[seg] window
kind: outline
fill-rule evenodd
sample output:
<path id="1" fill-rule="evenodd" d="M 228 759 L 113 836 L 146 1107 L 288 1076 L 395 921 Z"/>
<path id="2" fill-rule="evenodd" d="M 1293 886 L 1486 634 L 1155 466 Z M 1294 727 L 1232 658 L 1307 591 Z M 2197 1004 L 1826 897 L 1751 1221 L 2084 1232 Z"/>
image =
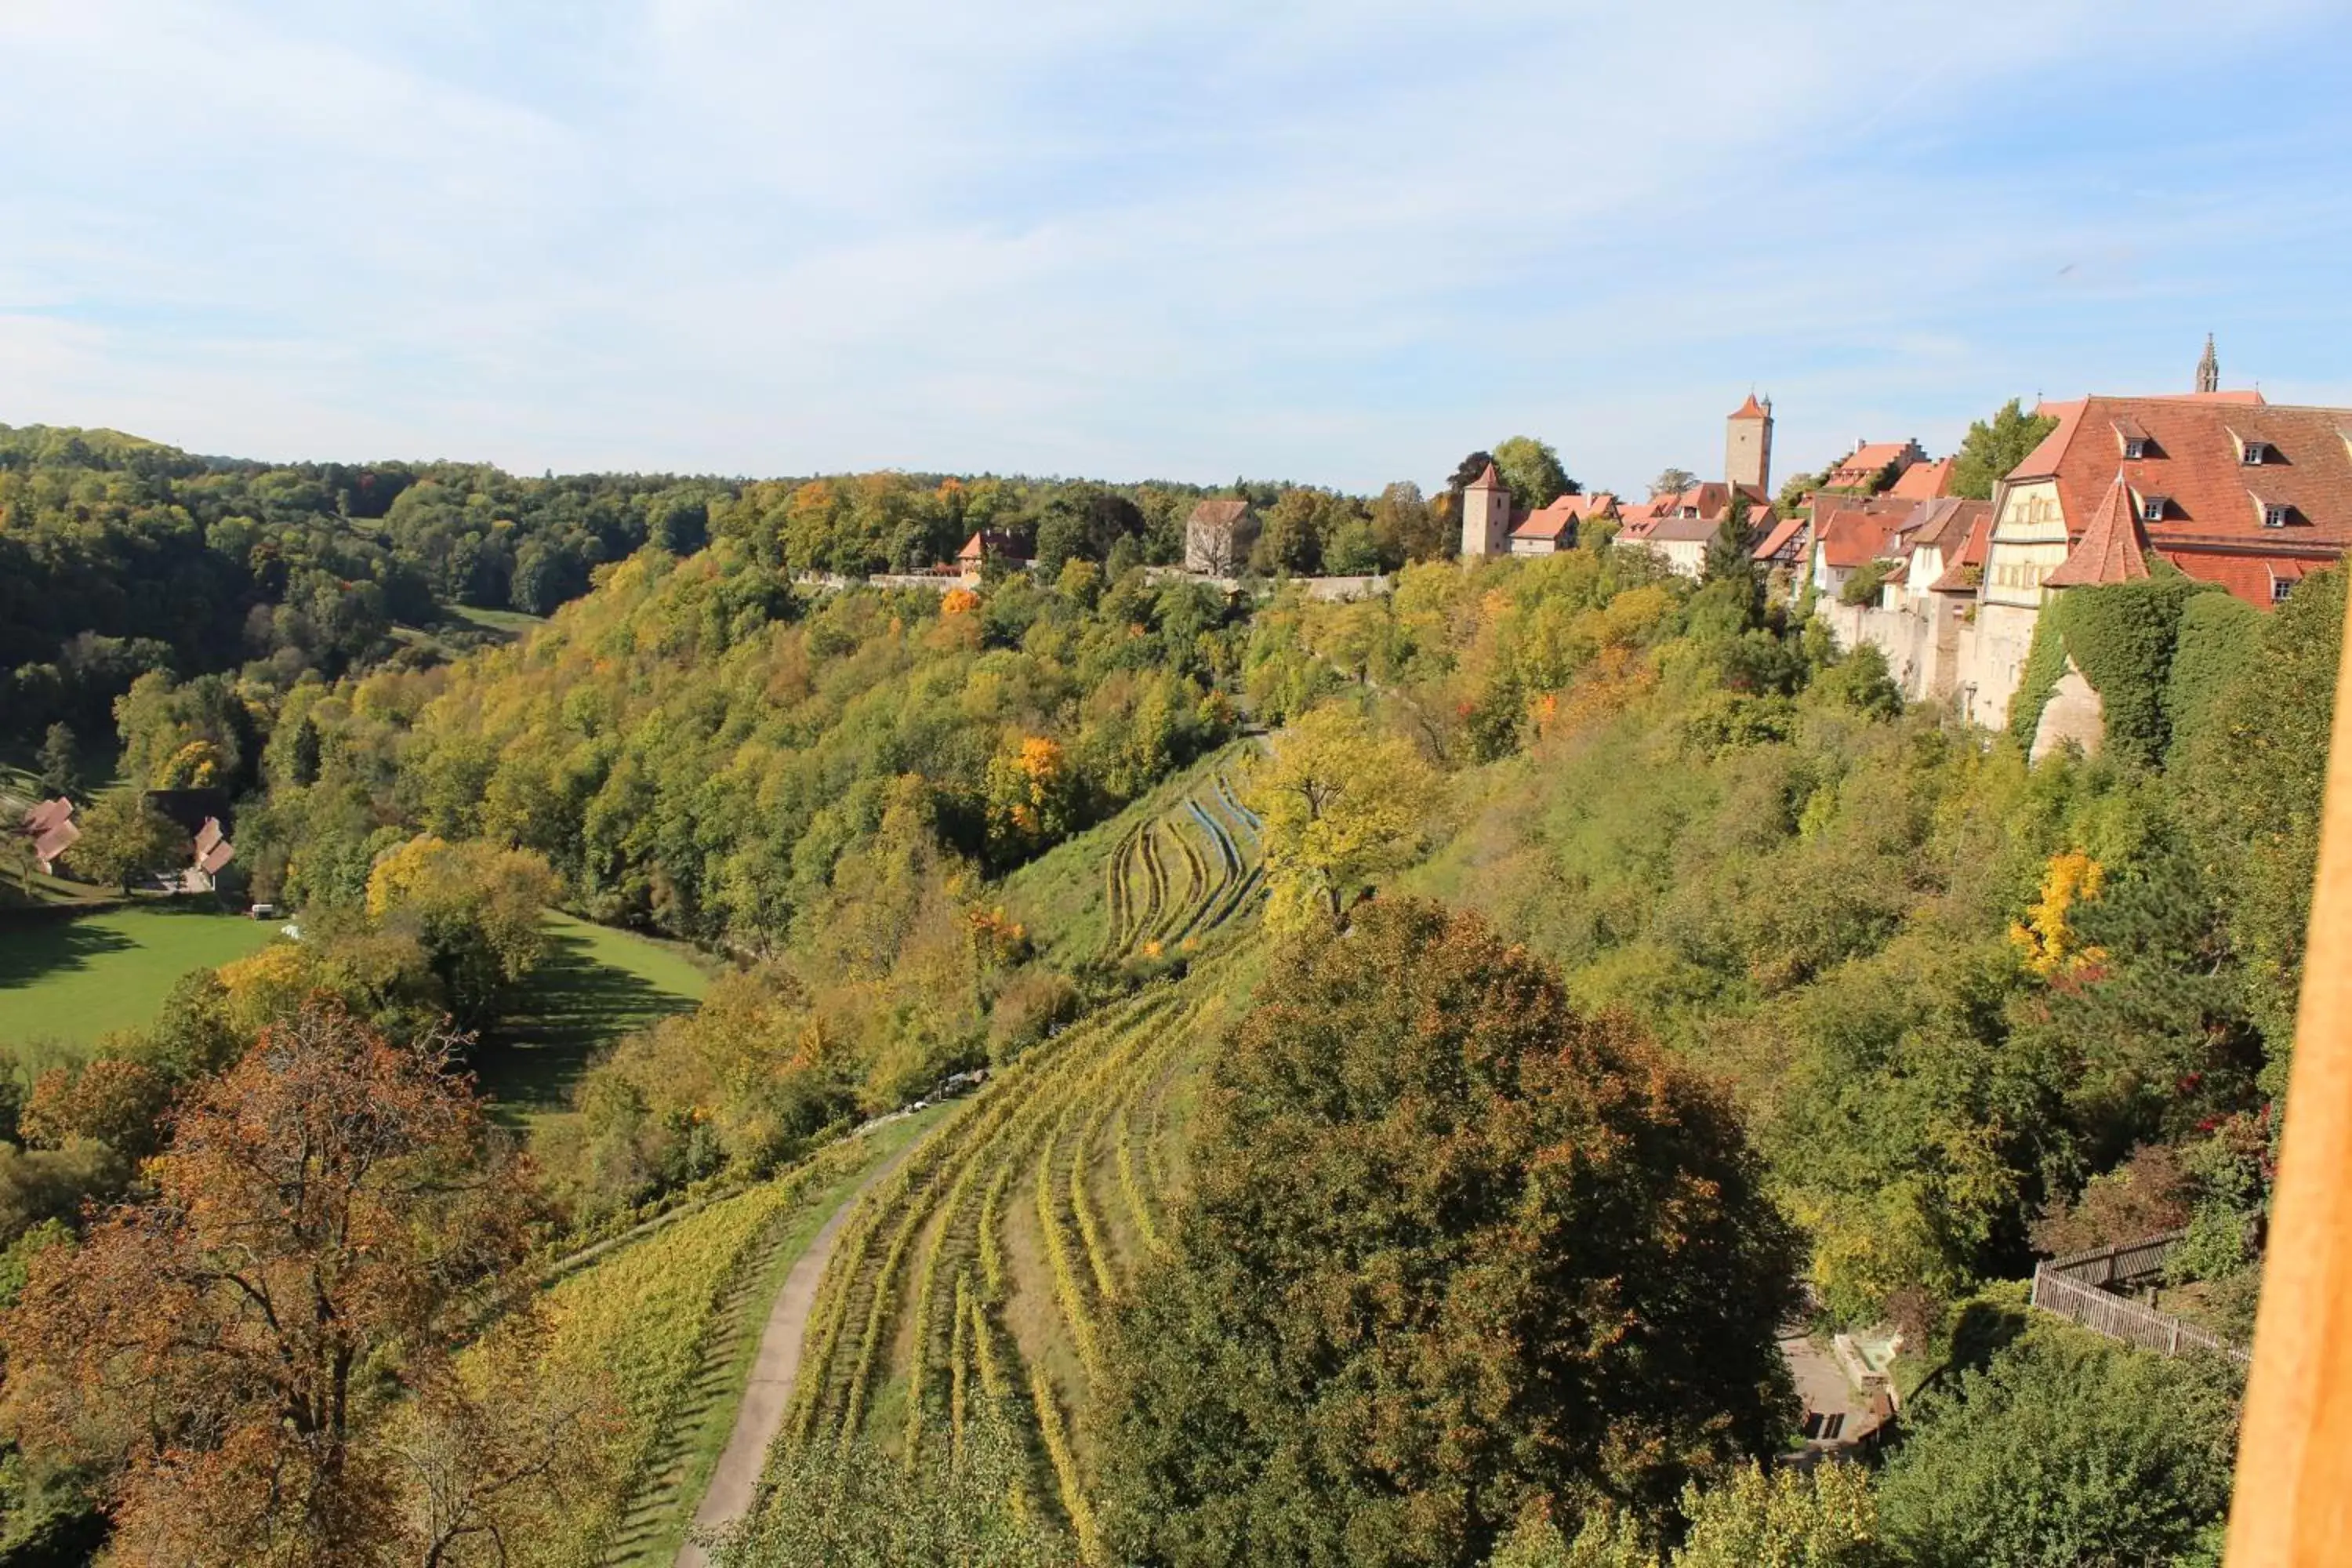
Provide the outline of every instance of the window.
<path id="1" fill-rule="evenodd" d="M 2124 457 L 2127 459 L 2140 459 L 2146 458 L 2148 443 L 2145 437 L 2130 437 L 2124 440 Z"/>
<path id="2" fill-rule="evenodd" d="M 2269 444 L 2263 441 L 2248 439 L 2242 444 L 2242 462 L 2247 466 L 2261 466 L 2268 460 Z"/>
<path id="3" fill-rule="evenodd" d="M 2284 602 L 2289 596 L 2294 585 L 2294 580 L 2274 577 L 2272 583 L 2271 600 L 2275 605 Z"/>
<path id="4" fill-rule="evenodd" d="M 2275 529 L 2285 527 L 2289 521 L 2290 507 L 2281 503 L 2264 503 L 2263 510 L 2263 527 Z"/>
<path id="5" fill-rule="evenodd" d="M 2144 522 L 2156 522 L 2163 521 L 2167 510 L 2168 498 L 2160 495 L 2148 495 L 2142 498 L 2140 516 Z"/>

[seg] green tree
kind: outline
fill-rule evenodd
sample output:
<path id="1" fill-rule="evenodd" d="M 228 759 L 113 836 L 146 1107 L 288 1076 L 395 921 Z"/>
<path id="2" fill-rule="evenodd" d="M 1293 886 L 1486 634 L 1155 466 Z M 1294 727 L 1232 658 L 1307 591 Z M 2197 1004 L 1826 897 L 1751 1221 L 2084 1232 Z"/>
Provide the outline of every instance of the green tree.
<path id="1" fill-rule="evenodd" d="M 178 825 L 148 805 L 137 790 L 121 790 L 100 796 L 78 819 L 81 833 L 68 855 L 72 866 L 86 880 L 127 889 L 142 877 L 188 864 L 193 853 L 189 837 Z"/>
<path id="2" fill-rule="evenodd" d="M 1678 494 L 1689 489 L 1697 482 L 1697 476 L 1687 469 L 1676 467 L 1667 467 L 1651 482 L 1650 492 L 1653 497 Z"/>
<path id="3" fill-rule="evenodd" d="M 1585 1016 L 1569 1004 L 1557 973 L 1472 917 L 1420 902 L 1377 900 L 1345 933 L 1324 930 L 1286 946 L 1214 1066 L 1193 1148 L 1193 1185 L 1167 1262 L 1147 1274 L 1118 1320 L 1100 1415 L 1104 1535 L 1118 1561 L 1163 1563 L 1475 1563 L 1540 1499 L 1575 1514 L 1612 1501 L 1654 1513 L 1706 1466 L 1776 1448 L 1794 1414 L 1774 1336 L 1795 1299 L 1795 1248 L 1727 1102 L 1640 1036 L 1623 1016 Z"/>
<path id="4" fill-rule="evenodd" d="M 1378 731 L 1350 709 L 1329 703 L 1306 713 L 1274 740 L 1268 754 L 1251 766 L 1244 786 L 1251 805 L 1262 816 L 1268 896 L 1266 922 L 1279 931 L 1344 923 L 1348 901 L 1402 864 L 1416 843 L 1436 789 L 1436 780 L 1408 742 Z"/>
<path id="5" fill-rule="evenodd" d="M 1973 422 L 1958 451 L 1949 483 L 1952 496 L 1989 500 L 1994 486 L 2021 463 L 2059 423 L 2054 417 L 2023 413 L 2020 400 L 2012 398 L 1989 419 Z"/>
<path id="6" fill-rule="evenodd" d="M 1908 1414 L 1909 1434 L 1885 1473 L 1879 1502 L 1886 1535 L 1915 1568 L 2018 1568 L 2157 1563 L 2218 1563 L 2218 1534 L 2228 1507 L 2240 1397 L 2237 1373 L 2219 1362 L 2168 1359 L 2119 1347 L 2069 1326 L 2039 1324 L 1948 1388 L 1922 1394 Z"/>
<path id="7" fill-rule="evenodd" d="M 78 746 L 73 729 L 62 721 L 48 725 L 37 755 L 38 776 L 42 788 L 53 795 L 69 795 L 74 789 L 78 775 Z"/>
<path id="8" fill-rule="evenodd" d="M 1750 552 L 1754 542 L 1754 534 L 1748 524 L 1748 505 L 1735 496 L 1727 505 L 1724 518 L 1705 549 L 1702 575 L 1705 582 L 1735 581 L 1757 582 L 1759 575 Z"/>
<path id="9" fill-rule="evenodd" d="M 1566 472 L 1556 450 L 1551 446 L 1527 436 L 1515 436 L 1497 443 L 1492 450 L 1492 458 L 1504 482 L 1509 487 L 1517 506 L 1530 510 L 1546 506 L 1561 495 L 1580 493 L 1580 487 Z"/>

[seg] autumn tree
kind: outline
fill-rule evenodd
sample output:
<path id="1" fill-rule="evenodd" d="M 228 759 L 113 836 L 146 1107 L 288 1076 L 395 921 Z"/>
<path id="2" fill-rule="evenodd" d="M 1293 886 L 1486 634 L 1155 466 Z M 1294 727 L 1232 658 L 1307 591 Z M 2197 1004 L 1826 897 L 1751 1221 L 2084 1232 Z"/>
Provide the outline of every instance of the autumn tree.
<path id="1" fill-rule="evenodd" d="M 414 936 L 446 986 L 450 1007 L 459 1020 L 476 1027 L 490 1020 L 501 994 L 531 974 L 546 952 L 544 913 L 556 893 L 557 882 L 544 858 L 533 851 L 508 849 L 479 841 L 447 842 L 432 835 L 419 835 L 376 862 L 366 881 L 365 910 L 371 921 L 385 930 Z"/>
<path id="2" fill-rule="evenodd" d="M 72 1456 L 108 1476 L 115 1561 L 128 1564 L 333 1563 L 398 1561 L 403 1486 L 394 1458 L 368 1436 L 365 1413 L 403 1384 L 419 1384 L 526 1255 L 535 1208 L 526 1180 L 451 1065 L 456 1042 L 445 1037 L 396 1046 L 332 1007 L 311 1007 L 265 1032 L 235 1068 L 198 1085 L 179 1111 L 171 1145 L 147 1167 L 150 1195 L 97 1217 L 81 1246 L 36 1258 L 21 1300 L 0 1324 L 11 1351 L 5 1426 L 27 1448 Z"/>
<path id="3" fill-rule="evenodd" d="M 1570 1005 L 1557 973 L 1466 913 L 1381 899 L 1344 933 L 1321 930 L 1285 946 L 1213 1068 L 1193 1144 L 1193 1187 L 1166 1262 L 1147 1274 L 1118 1320 L 1100 1422 L 1104 1531 L 1115 1561 L 1159 1563 L 1476 1563 L 1539 1499 L 1575 1515 L 1603 1505 L 1662 1511 L 1692 1477 L 1736 1456 L 1772 1452 L 1794 1415 L 1774 1336 L 1795 1299 L 1795 1239 L 1763 1193 L 1763 1173 L 1727 1103 L 1618 1016 L 1588 1017 Z"/>
<path id="4" fill-rule="evenodd" d="M 1343 923 L 1348 900 L 1403 862 L 1417 839 L 1436 788 L 1433 774 L 1407 741 L 1381 731 L 1349 709 L 1331 704 L 1308 711 L 1274 740 L 1268 754 L 1252 764 L 1245 785 L 1250 805 L 1262 816 L 1268 889 L 1267 923 L 1280 931 Z"/>

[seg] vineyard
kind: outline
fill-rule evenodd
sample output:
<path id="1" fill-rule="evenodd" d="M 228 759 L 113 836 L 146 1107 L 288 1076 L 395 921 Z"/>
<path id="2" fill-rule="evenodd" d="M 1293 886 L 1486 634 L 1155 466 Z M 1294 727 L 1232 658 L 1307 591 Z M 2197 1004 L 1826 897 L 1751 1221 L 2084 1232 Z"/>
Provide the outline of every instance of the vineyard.
<path id="1" fill-rule="evenodd" d="M 1258 891 L 1262 879 L 1259 819 L 1237 797 L 1226 775 L 1213 771 L 1171 811 L 1139 821 L 1116 844 L 1106 868 L 1108 910 L 1107 957 L 1139 952 L 1152 956 L 1191 942 L 1197 943 L 1229 921 Z"/>
<path id="2" fill-rule="evenodd" d="M 853 1190 L 860 1175 L 929 1125 L 909 1119 L 827 1149 L 772 1181 L 720 1200 L 560 1280 L 546 1296 L 553 1329 L 544 1364 L 551 1377 L 596 1379 L 609 1374 L 620 1406 L 620 1429 L 613 1437 L 614 1473 L 637 1478 L 633 1490 L 614 1492 L 603 1509 L 565 1521 L 575 1556 L 611 1563 L 667 1562 L 681 1538 L 717 1450 L 731 1425 L 744 1370 L 776 1284 L 822 1219 Z"/>
<path id="3" fill-rule="evenodd" d="M 958 1449 L 973 1401 L 982 1397 L 1013 1413 L 1034 1451 L 1030 1499 L 1067 1519 L 1089 1560 L 1095 1560 L 1089 1468 L 1076 1420 L 1101 1373 L 1106 1315 L 1163 1237 L 1171 1197 L 1183 1184 L 1180 1132 L 1197 1068 L 1244 981 L 1245 953 L 1231 947 L 1196 963 L 1181 981 L 1163 981 L 1094 1014 L 1007 1069 L 860 1201 L 838 1240 L 807 1331 L 802 1371 L 778 1448 L 864 1436 L 897 1450 L 909 1465 Z M 1232 888 L 1194 896 L 1197 907 L 1234 896 Z"/>

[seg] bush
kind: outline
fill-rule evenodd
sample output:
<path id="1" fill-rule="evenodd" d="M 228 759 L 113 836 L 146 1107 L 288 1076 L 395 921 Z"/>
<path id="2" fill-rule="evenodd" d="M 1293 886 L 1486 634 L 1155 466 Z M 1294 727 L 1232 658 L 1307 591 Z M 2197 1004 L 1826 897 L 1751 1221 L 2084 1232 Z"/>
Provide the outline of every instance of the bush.
<path id="1" fill-rule="evenodd" d="M 2169 1360 L 2113 1345 L 2071 1327 L 2042 1323 L 1994 1355 L 1984 1371 L 1963 1373 L 1955 1386 L 1921 1394 L 1913 1406 L 1913 1429 L 1885 1472 L 1879 1502 L 1888 1538 L 1916 1568 L 2044 1568 L 2050 1564 L 2212 1562 L 2229 1500 L 2239 1392 L 2235 1369 L 2215 1360 Z"/>

